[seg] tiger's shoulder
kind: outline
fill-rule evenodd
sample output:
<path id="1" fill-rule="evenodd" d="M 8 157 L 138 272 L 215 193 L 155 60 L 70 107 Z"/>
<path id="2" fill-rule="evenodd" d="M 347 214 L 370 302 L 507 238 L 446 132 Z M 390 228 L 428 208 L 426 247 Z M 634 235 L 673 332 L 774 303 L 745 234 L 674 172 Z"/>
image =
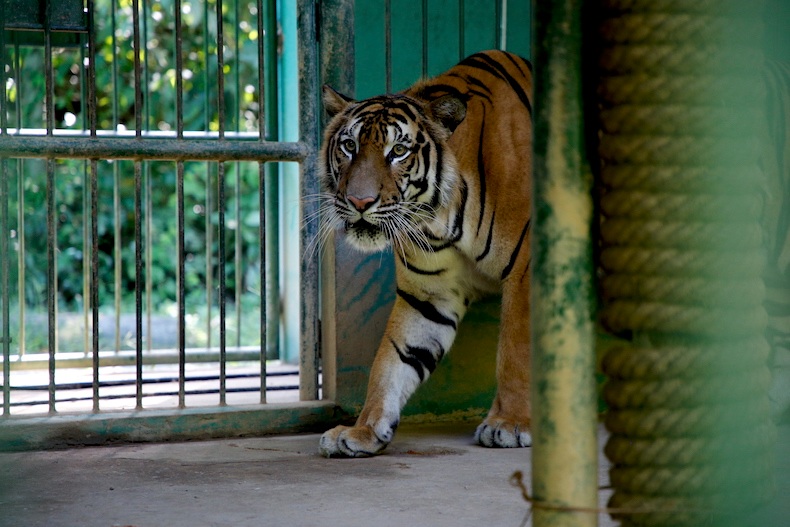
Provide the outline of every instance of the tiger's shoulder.
<path id="1" fill-rule="evenodd" d="M 435 77 L 419 81 L 405 91 L 404 94 L 422 100 L 434 100 L 447 95 L 456 97 L 468 103 L 476 98 L 489 104 L 499 102 L 501 107 L 506 102 L 515 102 L 527 108 L 530 113 L 532 105 L 532 66 L 529 61 L 515 54 L 499 50 L 488 50 L 479 52 L 469 56 L 445 72 Z"/>

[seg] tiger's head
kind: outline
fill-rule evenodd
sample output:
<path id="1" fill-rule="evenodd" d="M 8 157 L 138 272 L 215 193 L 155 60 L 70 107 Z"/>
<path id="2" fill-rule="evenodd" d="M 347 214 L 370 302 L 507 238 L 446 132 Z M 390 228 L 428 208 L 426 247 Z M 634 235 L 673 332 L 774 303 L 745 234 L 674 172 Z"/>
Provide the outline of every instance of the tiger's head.
<path id="1" fill-rule="evenodd" d="M 323 92 L 324 106 L 331 118 L 326 130 L 319 162 L 319 169 L 324 199 L 321 211 L 330 229 L 343 228 L 349 242 L 358 249 L 371 252 L 384 249 L 390 242 L 399 247 L 431 249 L 424 231 L 434 232 L 438 213 L 450 199 L 457 179 L 455 158 L 446 143 L 467 112 L 465 102 L 449 94 L 431 101 L 400 94 L 380 96 L 356 102 L 325 85 Z"/>

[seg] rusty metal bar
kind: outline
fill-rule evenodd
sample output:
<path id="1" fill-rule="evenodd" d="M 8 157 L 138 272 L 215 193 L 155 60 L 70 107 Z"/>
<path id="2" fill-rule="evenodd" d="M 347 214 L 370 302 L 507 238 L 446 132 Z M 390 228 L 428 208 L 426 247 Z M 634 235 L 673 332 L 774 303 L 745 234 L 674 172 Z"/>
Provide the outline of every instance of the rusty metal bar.
<path id="1" fill-rule="evenodd" d="M 9 273 L 8 260 L 6 256 L 8 252 L 8 209 L 9 193 L 7 160 L 0 156 L 0 254 L 4 255 L 0 259 L 0 301 L 2 308 L 0 315 L 0 348 L 2 348 L 3 366 L 3 415 L 7 416 L 10 412 L 10 346 Z M 6 50 L 5 33 L 0 27 L 0 137 L 6 136 L 7 130 L 6 82 L 5 65 Z M 0 20 L 5 19 L 5 3 L 0 1 Z M 24 289 L 19 293 L 20 303 L 24 303 Z"/>
<path id="2" fill-rule="evenodd" d="M 7 257 L 8 253 L 8 207 L 9 193 L 7 159 L 0 157 L 0 253 L 4 256 L 0 257 L 0 280 L 2 311 L 0 315 L 0 321 L 2 332 L 0 332 L 0 347 L 2 347 L 3 367 L 3 415 L 8 415 L 10 411 L 10 338 L 9 281 L 9 266 Z M 4 44 L 0 40 L 0 69 L 4 69 Z M 19 292 L 20 302 L 24 302 L 24 291 Z M 5 92 L 5 85 L 3 82 L 0 86 L 0 92 Z M 4 97 L 0 97 L 0 103 L 4 102 Z M 0 112 L 5 113 L 4 104 Z M 0 75 L 0 82 L 4 77 Z"/>
<path id="3" fill-rule="evenodd" d="M 55 161 L 51 158 L 46 160 L 47 236 L 47 293 L 48 327 L 49 381 L 49 413 L 56 413 L 56 390 L 55 375 L 56 355 L 58 347 L 58 335 L 57 331 L 58 317 L 57 293 L 58 289 L 57 258 L 57 239 L 55 171 Z M 45 12 L 45 84 L 46 132 L 48 137 L 52 137 L 54 126 L 54 87 L 52 56 L 52 39 L 50 25 L 51 0 L 46 0 Z"/>
<path id="4" fill-rule="evenodd" d="M 184 408 L 186 392 L 185 380 L 186 374 L 186 353 L 185 330 L 186 321 L 185 263 L 185 220 L 184 187 L 184 162 L 180 159 L 176 164 L 176 209 L 178 237 L 177 238 L 177 255 L 176 286 L 178 319 L 178 335 L 177 339 L 178 353 L 178 408 Z M 183 139 L 184 130 L 183 109 L 183 45 L 182 22 L 182 0 L 175 0 L 175 50 L 176 72 L 176 133 L 179 140 Z"/>
<path id="5" fill-rule="evenodd" d="M 266 358 L 269 347 L 268 339 L 269 335 L 270 315 L 269 289 L 267 285 L 268 271 L 269 266 L 267 260 L 268 253 L 267 248 L 269 242 L 267 217 L 269 212 L 267 208 L 268 198 L 266 186 L 268 167 L 265 163 L 258 163 L 258 217 L 259 231 L 258 240 L 260 244 L 258 253 L 260 261 L 260 332 L 261 350 L 260 363 L 261 381 L 260 404 L 266 404 Z M 272 56 L 272 46 L 267 49 L 266 42 L 272 29 L 277 30 L 272 2 L 267 2 L 265 19 L 263 0 L 257 0 L 258 42 L 258 138 L 262 144 L 267 138 L 267 124 L 270 116 L 266 105 L 268 92 L 266 88 L 267 70 L 274 65 L 268 61 L 273 56 L 277 61 L 277 49 L 275 45 Z M 278 325 L 273 327 L 278 328 L 280 322 L 277 318 Z"/>
<path id="6" fill-rule="evenodd" d="M 225 214 L 226 199 L 225 194 L 225 162 L 218 162 L 218 261 L 219 287 L 218 291 L 219 313 L 220 363 L 219 395 L 220 405 L 226 405 L 226 266 L 225 251 L 226 247 Z M 216 0 L 217 38 L 217 92 L 219 141 L 223 141 L 225 133 L 225 102 L 224 91 L 225 87 L 224 76 L 224 35 L 223 0 Z"/>
<path id="7" fill-rule="evenodd" d="M 137 139 L 100 137 L 96 138 L 61 136 L 52 137 L 7 135 L 0 138 L 0 156 L 18 158 L 51 158 L 70 159 L 97 158 L 101 159 L 158 160 L 186 161 L 190 160 L 205 161 L 302 161 L 308 154 L 307 148 L 301 143 L 260 142 L 253 140 L 232 140 L 226 137 L 224 141 L 211 140 L 144 137 Z"/>

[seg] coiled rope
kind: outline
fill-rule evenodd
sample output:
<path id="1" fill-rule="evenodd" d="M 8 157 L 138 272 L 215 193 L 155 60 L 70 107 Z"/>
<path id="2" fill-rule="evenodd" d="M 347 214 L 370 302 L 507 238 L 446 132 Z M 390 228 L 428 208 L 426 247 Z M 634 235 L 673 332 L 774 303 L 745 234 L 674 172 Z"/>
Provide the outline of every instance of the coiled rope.
<path id="1" fill-rule="evenodd" d="M 609 409 L 605 424 L 611 434 L 604 451 L 613 464 L 610 477 L 614 492 L 609 504 L 612 515 L 626 526 L 697 525 L 747 512 L 772 494 L 771 459 L 775 439 L 767 399 L 768 380 L 763 281 L 764 243 L 760 221 L 764 205 L 757 136 L 765 91 L 759 82 L 761 3 L 730 0 L 600 0 L 602 45 L 598 99 L 600 111 L 601 208 L 602 323 L 625 340 L 607 351 L 602 366 L 609 379 L 603 393 Z"/>

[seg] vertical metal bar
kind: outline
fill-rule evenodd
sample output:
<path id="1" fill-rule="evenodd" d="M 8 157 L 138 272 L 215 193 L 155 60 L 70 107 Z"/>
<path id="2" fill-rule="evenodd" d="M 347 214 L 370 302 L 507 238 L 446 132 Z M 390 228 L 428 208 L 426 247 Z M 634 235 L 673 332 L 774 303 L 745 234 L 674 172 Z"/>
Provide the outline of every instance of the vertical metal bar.
<path id="1" fill-rule="evenodd" d="M 301 165 L 300 180 L 302 195 L 312 195 L 318 192 L 315 175 L 316 153 L 318 142 L 318 105 L 317 96 L 319 92 L 316 32 L 316 3 L 311 0 L 298 0 L 298 25 L 300 80 L 299 84 L 300 98 L 300 133 L 302 140 L 308 147 L 310 153 Z M 318 334 L 319 302 L 318 277 L 319 268 L 317 250 L 309 258 L 305 253 L 305 248 L 317 233 L 315 222 L 309 222 L 305 219 L 311 216 L 318 206 L 313 202 L 302 204 L 301 221 L 305 227 L 301 232 L 300 248 L 301 264 L 300 286 L 302 303 L 300 316 L 301 330 L 300 375 L 300 400 L 316 400 L 318 395 L 318 351 L 319 343 Z"/>
<path id="2" fill-rule="evenodd" d="M 91 297 L 90 292 L 91 278 L 91 265 L 90 256 L 91 252 L 90 239 L 90 219 L 87 213 L 90 209 L 90 190 L 88 180 L 89 161 L 84 159 L 82 170 L 82 193 L 83 215 L 82 220 L 83 240 L 83 257 L 82 261 L 83 283 L 82 291 L 83 305 L 83 353 L 86 358 L 89 354 Z M 86 62 L 87 54 L 84 37 L 80 37 L 80 82 L 81 100 L 86 102 L 88 90 L 86 77 L 87 73 Z M 85 108 L 82 112 L 82 130 L 90 128 L 88 112 Z M 90 100 L 86 104 L 90 109 Z"/>
<path id="3" fill-rule="evenodd" d="M 90 161 L 91 215 L 91 241 L 92 245 L 91 256 L 90 299 L 92 311 L 92 345 L 93 393 L 93 411 L 97 413 L 100 409 L 99 404 L 99 388 L 100 378 L 99 371 L 100 367 L 99 352 L 99 300 L 98 289 L 99 279 L 98 236 L 98 173 L 97 160 L 93 159 Z"/>
<path id="4" fill-rule="evenodd" d="M 93 159 L 90 162 L 90 177 L 91 201 L 90 205 L 91 217 L 91 266 L 90 289 L 90 301 L 92 312 L 92 324 L 93 394 L 93 411 L 97 413 L 100 409 L 100 398 L 99 387 L 100 379 L 99 370 L 100 366 L 99 355 L 99 300 L 98 289 L 99 285 L 98 230 L 98 171 L 97 160 Z M 96 137 L 97 131 L 96 58 L 96 47 L 94 19 L 94 0 L 87 0 L 88 32 L 88 56 L 87 81 L 88 120 L 91 137 Z"/>
<path id="5" fill-rule="evenodd" d="M 259 322 L 260 340 L 260 403 L 265 404 L 267 399 L 266 394 L 266 363 L 268 347 L 267 338 L 267 310 L 268 306 L 267 269 L 267 232 L 266 209 L 267 198 L 266 187 L 266 179 L 267 169 L 265 163 L 259 163 L 259 250 L 260 272 L 260 318 Z M 266 42 L 270 38 L 269 25 L 265 25 L 273 9 L 274 2 L 267 1 L 266 21 L 265 23 L 263 0 L 257 0 L 257 25 L 259 38 L 257 43 L 258 63 L 258 80 L 259 114 L 258 118 L 259 136 L 259 141 L 265 142 L 267 130 L 266 123 L 270 117 L 266 104 L 270 95 L 266 87 L 267 78 L 266 73 L 271 66 L 268 61 Z"/>
<path id="6" fill-rule="evenodd" d="M 152 202 L 151 162 L 143 160 L 145 213 L 144 217 L 145 225 L 145 302 L 146 350 L 150 353 L 152 349 L 152 292 L 153 282 L 152 277 L 153 265 L 152 261 L 153 257 L 152 223 L 154 212 Z M 147 133 L 150 129 L 151 114 L 150 101 L 150 74 L 147 45 L 149 40 L 149 32 L 148 23 L 149 17 L 148 2 L 143 2 L 141 46 L 143 55 L 142 65 L 143 73 L 143 128 Z"/>
<path id="7" fill-rule="evenodd" d="M 142 283 L 143 279 L 142 261 L 143 257 L 142 240 L 142 169 L 140 161 L 134 160 L 134 229 L 135 251 L 135 317 L 136 329 L 135 342 L 136 358 L 135 362 L 136 368 L 136 403 L 137 409 L 142 409 L 143 369 L 143 355 L 142 334 L 143 328 L 142 317 L 143 295 Z"/>
<path id="8" fill-rule="evenodd" d="M 121 351 L 121 333 L 120 322 L 121 312 L 122 246 L 121 223 L 121 205 L 120 192 L 121 186 L 119 160 L 113 163 L 113 201 L 114 231 L 113 235 L 114 245 L 113 251 L 114 271 L 114 333 L 115 337 L 114 348 L 117 354 Z M 111 70 L 113 95 L 112 100 L 112 113 L 113 131 L 117 130 L 119 124 L 118 59 L 121 55 L 117 46 L 117 23 L 116 18 L 117 0 L 111 0 L 111 26 L 112 66 Z"/>
<path id="9" fill-rule="evenodd" d="M 260 262 L 266 271 L 262 275 L 261 290 L 266 326 L 266 337 L 262 342 L 264 355 L 284 357 L 280 348 L 281 295 L 280 260 L 280 184 L 279 177 L 280 167 L 274 163 L 266 163 L 265 168 L 265 181 L 261 191 L 265 196 L 265 237 L 261 239 L 265 249 L 265 259 Z M 259 43 L 259 53 L 264 53 L 258 60 L 262 66 L 259 90 L 259 97 L 262 104 L 263 118 L 259 118 L 260 140 L 277 141 L 280 137 L 278 115 L 279 109 L 277 16 L 275 2 L 267 0 L 265 4 L 265 18 L 260 19 L 262 39 Z M 259 4 L 259 13 L 264 12 Z"/>
<path id="10" fill-rule="evenodd" d="M 178 404 L 179 408 L 185 407 L 185 365 L 186 361 L 185 344 L 185 285 L 184 281 L 185 267 L 184 234 L 185 230 L 184 209 L 184 161 L 177 161 L 176 165 L 177 171 L 177 218 L 178 230 L 177 253 L 177 269 L 176 273 L 177 285 L 178 331 L 178 367 L 179 373 Z M 184 126 L 183 115 L 183 87 L 182 0 L 175 0 L 175 40 L 176 84 L 176 113 L 177 139 L 183 139 Z"/>
<path id="11" fill-rule="evenodd" d="M 267 401 L 266 389 L 267 357 L 267 336 L 267 314 L 268 308 L 267 295 L 267 268 L 266 264 L 267 254 L 266 248 L 267 240 L 266 203 L 267 199 L 266 190 L 266 182 L 267 168 L 265 163 L 259 163 L 259 249 L 260 271 L 260 365 L 259 371 L 260 375 L 260 403 L 264 405 Z"/>
<path id="12" fill-rule="evenodd" d="M 20 357 L 25 356 L 26 348 L 26 267 L 25 263 L 26 253 L 25 198 L 24 175 L 24 160 L 20 158 L 17 162 L 17 218 L 18 241 L 19 245 L 17 257 L 19 325 L 17 351 Z M 21 64 L 20 47 L 16 41 L 14 47 L 14 76 L 17 93 L 24 93 Z M 15 117 L 17 132 L 22 128 L 21 96 L 15 98 Z M 0 124 L 0 134 L 7 134 L 6 125 Z M 0 86 L 5 86 L 4 71 L 0 75 Z M 0 42 L 0 56 L 5 56 L 4 45 Z M 4 97 L 6 90 L 1 90 Z M 5 103 L 1 103 L 0 106 L 5 107 Z M 1 34 L 0 39 L 5 38 Z"/>
<path id="13" fill-rule="evenodd" d="M 48 332 L 49 413 L 54 413 L 56 409 L 56 356 L 58 345 L 57 316 L 57 257 L 56 212 L 55 163 L 54 159 L 48 158 L 46 163 L 47 237 L 47 259 L 48 265 L 47 286 Z M 50 25 L 51 1 L 47 0 L 45 7 L 45 88 L 46 134 L 52 137 L 54 128 L 54 86 L 52 58 L 52 47 Z"/>
<path id="14" fill-rule="evenodd" d="M 235 347 L 241 347 L 241 333 L 242 323 L 241 318 L 242 284 L 243 280 L 242 263 L 242 231 L 241 208 L 241 186 L 242 182 L 241 163 L 237 161 L 235 165 L 236 183 L 234 189 L 235 209 L 234 254 L 234 294 L 236 329 Z M 235 8 L 234 15 L 234 60 L 235 110 L 234 115 L 236 132 L 240 132 L 241 118 L 241 105 L 242 93 L 240 85 L 240 1 L 236 0 L 234 4 Z M 259 39 L 264 37 L 259 32 Z"/>
<path id="15" fill-rule="evenodd" d="M 2 310 L 0 314 L 0 347 L 2 347 L 3 365 L 3 415 L 9 415 L 10 411 L 10 336 L 9 285 L 8 250 L 8 205 L 9 197 L 7 160 L 3 156 L 0 160 L 0 255 L 0 279 Z M 6 51 L 5 46 L 5 28 L 0 26 L 0 136 L 7 135 L 6 77 L 5 70 Z M 0 20 L 5 20 L 5 3 L 0 1 Z M 20 303 L 24 303 L 24 290 L 19 290 Z"/>
<path id="16" fill-rule="evenodd" d="M 3 365 L 3 415 L 9 415 L 10 411 L 10 339 L 9 280 L 8 249 L 8 209 L 9 193 L 7 159 L 0 157 L 0 253 L 4 256 L 0 257 L 0 287 L 2 291 L 0 298 L 2 303 L 0 343 L 2 347 Z M 3 42 L 0 40 L 0 69 L 4 69 L 4 62 L 5 56 Z M 1 118 L 0 127 L 4 136 L 6 129 L 5 118 Z M 5 83 L 3 82 L 0 86 L 4 96 L 0 96 L 0 103 L 4 103 Z M 20 302 L 23 302 L 24 291 L 19 292 Z M 0 110 L 5 115 L 5 105 L 3 104 Z M 0 81 L 3 81 L 4 75 L 0 75 Z M 3 33 L 3 28 L 0 28 L 0 33 Z"/>
<path id="17" fill-rule="evenodd" d="M 47 299 L 48 321 L 48 363 L 49 383 L 48 387 L 49 397 L 49 412 L 54 414 L 56 396 L 55 375 L 57 344 L 57 279 L 56 256 L 56 217 L 55 202 L 54 159 L 46 159 L 47 244 Z"/>
<path id="18" fill-rule="evenodd" d="M 542 176 L 533 178 L 534 200 L 531 281 L 532 313 L 530 324 L 532 328 L 531 398 L 533 433 L 533 493 L 535 498 L 550 507 L 534 507 L 534 526 L 596 526 L 597 514 L 577 513 L 573 508 L 595 508 L 597 503 L 597 468 L 595 367 L 593 309 L 592 217 L 591 178 L 582 164 L 583 136 L 581 100 L 581 0 L 555 0 L 550 2 L 537 2 L 533 31 L 536 54 L 535 102 L 534 171 Z"/>
<path id="19" fill-rule="evenodd" d="M 213 163 L 207 162 L 206 167 L 206 188 L 205 219 L 206 253 L 206 305 L 207 309 L 206 326 L 206 346 L 209 350 L 212 346 L 212 325 L 213 283 L 213 228 L 211 222 L 212 202 L 212 177 Z M 211 119 L 210 106 L 210 89 L 212 82 L 210 77 L 209 52 L 209 4 L 206 0 L 203 4 L 203 51 L 206 62 L 204 68 L 204 113 L 205 117 L 204 130 L 210 130 Z"/>
<path id="20" fill-rule="evenodd" d="M 8 117 L 7 113 L 6 96 L 6 71 L 5 67 L 6 55 L 6 35 L 4 26 L 0 26 L 0 114 L 0 136 L 4 136 L 8 134 L 7 127 L 7 121 Z M 0 20 L 5 20 L 5 2 L 0 2 Z M 18 69 L 16 72 L 15 82 L 18 81 Z M 16 49 L 18 55 L 18 46 Z"/>
<path id="21" fill-rule="evenodd" d="M 135 310 L 136 332 L 135 338 L 136 356 L 136 407 L 141 410 L 143 395 L 142 390 L 143 384 L 142 313 L 143 296 L 142 283 L 143 279 L 142 258 L 142 169 L 140 161 L 134 160 L 134 203 L 135 259 Z M 142 134 L 142 80 L 139 17 L 139 0 L 133 0 L 133 32 L 134 66 L 135 106 L 135 137 L 139 139 Z"/>
<path id="22" fill-rule="evenodd" d="M 219 309 L 220 366 L 219 393 L 220 405 L 226 405 L 226 299 L 225 222 L 225 162 L 218 162 L 218 257 L 219 289 L 218 293 Z M 217 16 L 217 91 L 219 140 L 224 140 L 225 133 L 224 63 L 223 0 L 216 0 Z"/>

